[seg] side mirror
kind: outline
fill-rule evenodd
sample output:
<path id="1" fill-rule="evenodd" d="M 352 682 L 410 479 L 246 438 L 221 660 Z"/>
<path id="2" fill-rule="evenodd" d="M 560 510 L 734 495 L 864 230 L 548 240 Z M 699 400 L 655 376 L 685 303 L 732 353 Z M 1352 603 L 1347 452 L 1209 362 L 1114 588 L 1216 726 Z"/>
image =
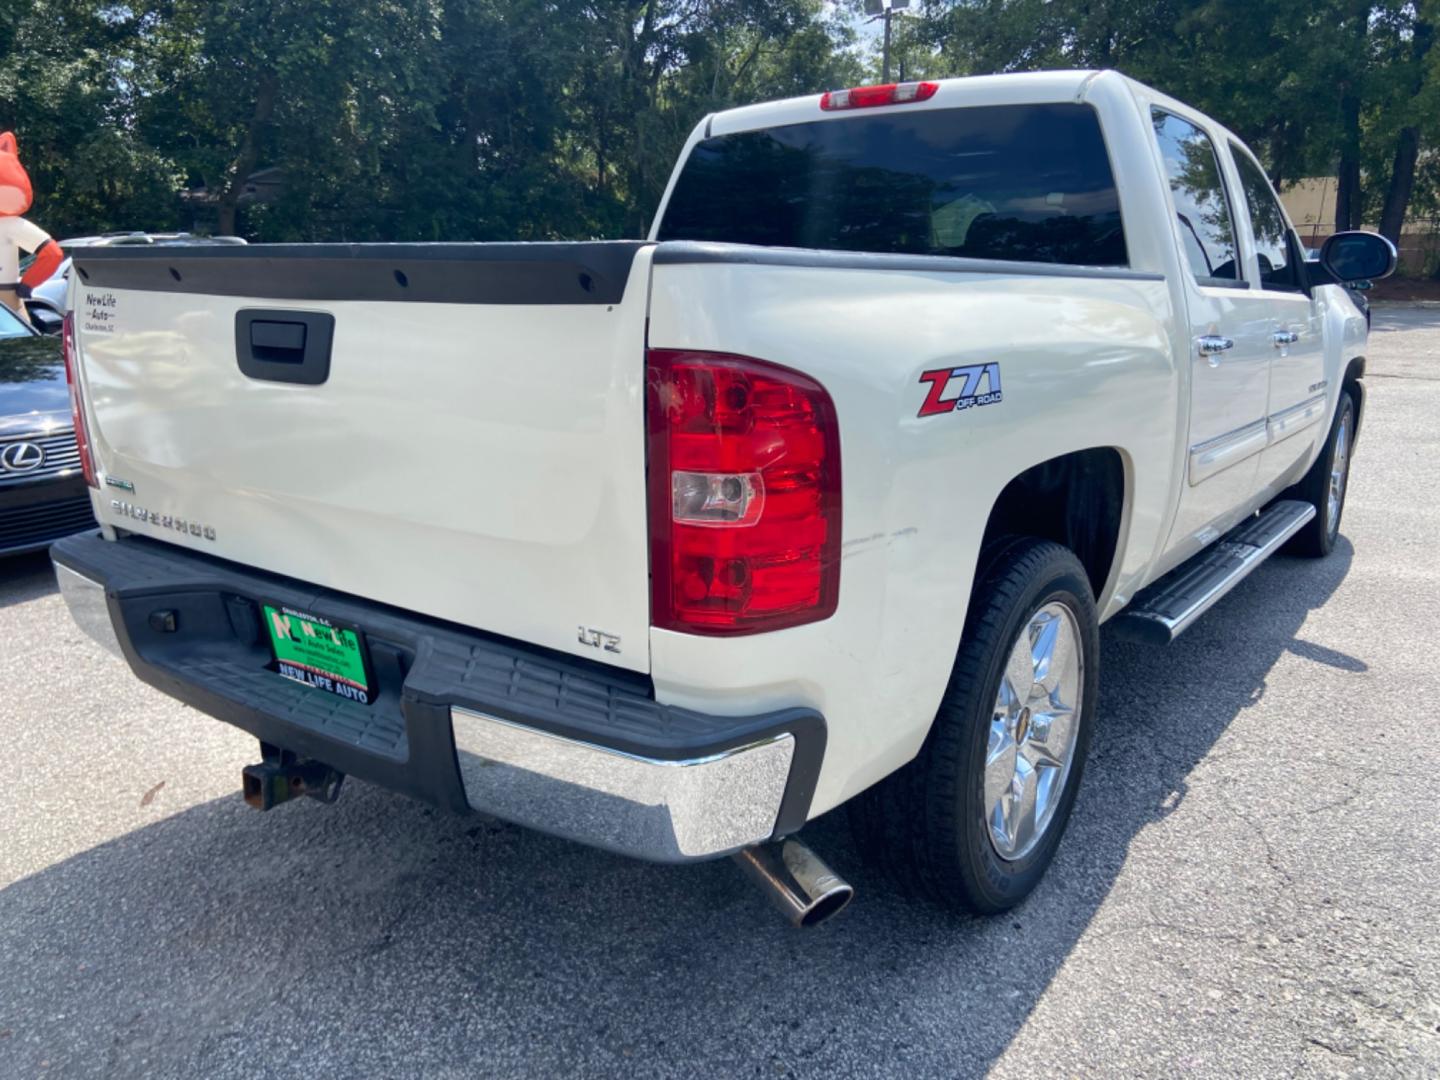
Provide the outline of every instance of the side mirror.
<path id="1" fill-rule="evenodd" d="M 33 303 L 26 303 L 26 310 L 33 328 L 43 335 L 53 335 L 61 333 L 63 325 L 63 316 L 46 305 Z"/>
<path id="2" fill-rule="evenodd" d="M 1398 259 L 1396 248 L 1389 240 L 1379 234 L 1357 231 L 1335 233 L 1321 246 L 1320 264 L 1337 282 L 1344 283 L 1385 278 L 1394 272 Z"/>

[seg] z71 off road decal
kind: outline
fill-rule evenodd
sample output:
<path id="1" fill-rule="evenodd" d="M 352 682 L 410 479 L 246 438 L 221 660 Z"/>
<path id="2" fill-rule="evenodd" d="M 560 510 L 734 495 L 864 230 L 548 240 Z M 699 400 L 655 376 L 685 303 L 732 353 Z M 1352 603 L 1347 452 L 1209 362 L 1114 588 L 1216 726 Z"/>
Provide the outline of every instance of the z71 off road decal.
<path id="1" fill-rule="evenodd" d="M 919 382 L 930 384 L 929 392 L 917 415 L 922 418 L 1002 402 L 1000 367 L 997 362 L 959 367 L 928 370 L 920 375 Z"/>

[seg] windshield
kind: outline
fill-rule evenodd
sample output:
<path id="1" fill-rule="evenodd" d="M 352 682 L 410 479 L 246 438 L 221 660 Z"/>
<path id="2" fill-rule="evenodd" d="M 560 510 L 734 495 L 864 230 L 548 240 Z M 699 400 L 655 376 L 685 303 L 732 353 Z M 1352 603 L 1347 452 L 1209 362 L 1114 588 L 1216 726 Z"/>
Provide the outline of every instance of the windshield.
<path id="1" fill-rule="evenodd" d="M 660 240 L 697 240 L 866 252 L 950 255 L 992 259 L 1112 266 L 1128 263 L 1119 200 L 1097 115 L 1090 106 L 1070 104 L 975 107 L 858 115 L 714 137 L 697 144 L 683 167 L 658 233 Z"/>

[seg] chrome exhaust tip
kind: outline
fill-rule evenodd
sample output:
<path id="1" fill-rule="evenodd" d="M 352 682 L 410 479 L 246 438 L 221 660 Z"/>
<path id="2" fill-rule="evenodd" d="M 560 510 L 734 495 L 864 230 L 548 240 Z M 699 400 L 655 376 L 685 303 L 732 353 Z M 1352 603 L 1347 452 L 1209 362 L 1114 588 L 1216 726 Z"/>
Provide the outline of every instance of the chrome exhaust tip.
<path id="1" fill-rule="evenodd" d="M 762 844 L 743 849 L 732 856 L 736 862 L 767 894 L 792 925 L 802 928 L 815 926 L 833 917 L 846 907 L 853 897 L 853 887 L 835 873 L 807 846 L 794 838 Z"/>

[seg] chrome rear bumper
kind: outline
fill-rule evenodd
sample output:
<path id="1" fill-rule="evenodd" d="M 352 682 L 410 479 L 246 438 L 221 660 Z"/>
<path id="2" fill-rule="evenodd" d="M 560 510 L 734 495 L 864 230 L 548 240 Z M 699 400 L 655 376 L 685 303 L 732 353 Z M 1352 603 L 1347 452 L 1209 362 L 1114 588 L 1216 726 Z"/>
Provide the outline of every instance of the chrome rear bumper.
<path id="1" fill-rule="evenodd" d="M 104 585 L 56 562 L 54 566 L 60 591 L 73 619 L 81 629 L 115 656 L 123 659 L 123 654 L 108 608 Z"/>
<path id="2" fill-rule="evenodd" d="M 741 747 L 697 758 L 670 761 L 644 757 L 546 733 L 466 708 L 451 708 L 456 750 L 466 797 L 472 808 L 523 825 L 624 854 L 666 862 L 718 856 L 771 838 L 789 779 L 796 740 L 784 732 Z"/>

